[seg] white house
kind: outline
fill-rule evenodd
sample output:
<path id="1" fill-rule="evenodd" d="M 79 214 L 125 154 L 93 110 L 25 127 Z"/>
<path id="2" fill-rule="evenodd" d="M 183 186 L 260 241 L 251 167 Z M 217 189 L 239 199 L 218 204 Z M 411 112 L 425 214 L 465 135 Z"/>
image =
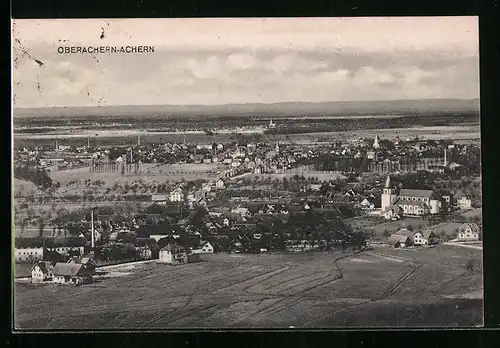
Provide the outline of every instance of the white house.
<path id="1" fill-rule="evenodd" d="M 43 260 L 44 250 L 44 248 L 40 247 L 38 248 L 16 248 L 14 253 L 16 263 L 17 262 L 35 261 L 39 261 Z"/>
<path id="2" fill-rule="evenodd" d="M 78 253 L 81 257 L 84 253 L 84 247 L 82 246 L 78 247 L 64 246 L 61 246 L 57 247 L 47 248 L 48 251 L 54 251 L 60 254 L 66 256 L 71 254 L 69 253 Z M 95 235 L 97 235 L 98 231 L 94 231 Z M 99 235 L 99 240 L 100 238 L 100 233 Z"/>
<path id="3" fill-rule="evenodd" d="M 209 183 L 203 183 L 202 186 L 202 190 L 208 192 L 210 192 L 212 188 L 212 185 Z"/>
<path id="4" fill-rule="evenodd" d="M 381 211 L 381 214 L 385 219 L 390 220 L 399 220 L 400 218 L 400 208 L 397 206 L 389 206 L 391 207 L 387 207 L 385 210 Z"/>
<path id="5" fill-rule="evenodd" d="M 375 205 L 372 201 L 371 203 L 366 197 L 360 204 L 363 209 L 366 209 L 371 210 L 375 209 Z"/>
<path id="6" fill-rule="evenodd" d="M 215 184 L 216 188 L 221 189 L 219 188 L 224 188 L 225 186 L 225 184 L 224 179 L 223 181 L 220 177 L 216 182 Z"/>
<path id="7" fill-rule="evenodd" d="M 470 241 L 475 241 L 479 240 L 479 236 L 480 230 L 479 226 L 475 223 L 464 223 L 464 224 L 460 226 L 459 231 L 458 238 L 459 240 Z"/>
<path id="8" fill-rule="evenodd" d="M 462 196 L 458 201 L 457 199 L 457 205 L 459 209 L 470 209 L 472 208 L 472 204 L 471 199 L 466 196 Z"/>
<path id="9" fill-rule="evenodd" d="M 228 227 L 230 223 L 228 218 L 224 218 L 223 221 L 223 226 L 224 226 Z"/>
<path id="10" fill-rule="evenodd" d="M 32 278 L 32 282 L 41 282 L 49 280 L 51 280 L 53 276 L 53 268 L 52 264 L 49 263 L 51 262 L 44 262 L 43 261 L 36 263 L 31 269 Z"/>
<path id="11" fill-rule="evenodd" d="M 213 254 L 214 250 L 213 246 L 207 241 L 205 242 L 203 242 L 201 248 L 197 249 L 193 249 L 192 252 L 194 254 Z"/>
<path id="12" fill-rule="evenodd" d="M 187 263 L 187 254 L 186 250 L 182 247 L 174 244 L 169 244 L 161 249 L 159 253 L 159 262 L 173 264 L 183 264 Z"/>
<path id="13" fill-rule="evenodd" d="M 436 238 L 432 230 L 425 230 L 424 231 L 416 232 L 414 235 L 414 245 L 425 246 L 427 246 L 435 243 L 436 242 Z"/>
<path id="14" fill-rule="evenodd" d="M 170 192 L 169 197 L 170 201 L 173 202 L 182 202 L 184 198 L 184 195 L 181 188 L 177 188 Z"/>

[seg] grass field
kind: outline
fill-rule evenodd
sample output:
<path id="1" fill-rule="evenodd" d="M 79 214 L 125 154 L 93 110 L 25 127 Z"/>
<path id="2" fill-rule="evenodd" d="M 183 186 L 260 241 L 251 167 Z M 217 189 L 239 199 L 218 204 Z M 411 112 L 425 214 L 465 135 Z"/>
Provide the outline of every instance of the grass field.
<path id="1" fill-rule="evenodd" d="M 387 230 L 387 233 L 392 234 L 396 232 L 402 228 L 407 228 L 412 225 L 414 231 L 427 228 L 428 227 L 432 228 L 428 220 L 417 218 L 407 218 L 402 220 L 394 221 L 389 221 L 382 219 L 378 216 L 363 216 L 346 220 L 353 228 L 368 231 L 372 231 L 376 237 L 380 238 L 384 237 L 384 234 Z"/>
<path id="2" fill-rule="evenodd" d="M 360 327 L 434 327 L 438 326 L 463 327 L 481 325 L 483 321 L 482 281 L 481 270 L 482 250 L 443 245 L 420 251 L 408 251 L 389 249 L 377 249 L 354 255 L 338 253 L 235 255 L 222 254 L 206 255 L 202 262 L 178 266 L 165 265 L 154 262 L 133 266 L 118 267 L 92 284 L 78 287 L 46 284 L 15 283 L 15 327 L 21 329 L 137 329 L 242 327 Z M 472 260 L 479 266 L 472 271 L 466 270 L 465 265 Z"/>
<path id="3" fill-rule="evenodd" d="M 483 209 L 479 208 L 464 210 L 460 215 L 465 218 L 470 219 L 468 218 L 478 217 L 482 218 L 482 210 Z"/>

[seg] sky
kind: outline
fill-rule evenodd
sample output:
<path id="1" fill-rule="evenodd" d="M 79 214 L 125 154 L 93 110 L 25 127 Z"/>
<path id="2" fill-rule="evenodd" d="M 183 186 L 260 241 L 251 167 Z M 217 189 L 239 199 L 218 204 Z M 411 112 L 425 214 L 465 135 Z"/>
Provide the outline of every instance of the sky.
<path id="1" fill-rule="evenodd" d="M 350 18 L 184 19 L 88 19 L 12 20 L 13 52 L 13 89 L 14 107 L 41 107 L 123 105 L 216 105 L 234 103 L 316 102 L 454 98 L 470 99 L 479 97 L 478 17 L 400 17 Z M 154 53 L 59 54 L 58 46 L 118 46 L 124 45 L 153 45 Z"/>

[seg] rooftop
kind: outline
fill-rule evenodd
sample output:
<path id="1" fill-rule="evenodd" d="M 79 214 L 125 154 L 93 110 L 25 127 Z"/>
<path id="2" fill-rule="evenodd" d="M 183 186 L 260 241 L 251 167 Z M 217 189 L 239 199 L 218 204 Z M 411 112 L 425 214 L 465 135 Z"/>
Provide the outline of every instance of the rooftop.
<path id="1" fill-rule="evenodd" d="M 53 271 L 54 275 L 73 276 L 75 276 L 79 274 L 83 269 L 83 265 L 78 263 L 56 263 L 56 264 Z"/>
<path id="2" fill-rule="evenodd" d="M 432 190 L 412 189 L 401 189 L 399 193 L 399 196 L 403 196 L 416 197 L 430 198 L 433 196 L 433 192 Z"/>

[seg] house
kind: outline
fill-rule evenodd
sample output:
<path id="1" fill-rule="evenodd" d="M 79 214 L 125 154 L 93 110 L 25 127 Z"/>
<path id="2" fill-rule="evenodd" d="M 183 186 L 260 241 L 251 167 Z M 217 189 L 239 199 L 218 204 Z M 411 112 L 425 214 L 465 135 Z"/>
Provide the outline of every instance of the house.
<path id="1" fill-rule="evenodd" d="M 53 270 L 53 282 L 63 284 L 73 284 L 78 285 L 91 283 L 93 279 L 92 274 L 85 268 L 83 264 L 77 263 L 56 263 Z"/>
<path id="2" fill-rule="evenodd" d="M 173 264 L 184 264 L 188 262 L 186 249 L 181 246 L 174 244 L 169 244 L 161 249 L 159 253 L 159 262 Z"/>
<path id="3" fill-rule="evenodd" d="M 221 189 L 225 187 L 225 183 L 224 180 L 223 180 L 220 178 L 216 181 L 215 186 L 217 189 Z"/>
<path id="4" fill-rule="evenodd" d="M 142 260 L 148 260 L 152 258 L 152 252 L 151 248 L 147 245 L 143 245 L 145 246 L 136 246 L 137 257 Z"/>
<path id="5" fill-rule="evenodd" d="M 212 185 L 209 183 L 203 183 L 202 186 L 202 190 L 208 192 L 210 192 L 212 188 Z"/>
<path id="6" fill-rule="evenodd" d="M 392 220 L 399 220 L 400 218 L 400 208 L 397 206 L 390 206 L 381 212 L 381 214 L 385 219 Z"/>
<path id="7" fill-rule="evenodd" d="M 156 204 L 165 205 L 167 203 L 167 199 L 166 195 L 162 195 L 154 194 L 156 195 L 152 195 L 151 198 L 152 202 Z"/>
<path id="8" fill-rule="evenodd" d="M 431 230 L 423 230 L 425 231 L 416 232 L 414 235 L 414 245 L 426 246 L 431 245 L 437 243 L 437 239 L 433 231 Z"/>
<path id="9" fill-rule="evenodd" d="M 406 228 L 401 228 L 394 234 L 399 235 L 401 235 L 406 236 L 410 238 L 412 245 L 414 242 L 414 233 Z"/>
<path id="10" fill-rule="evenodd" d="M 83 256 L 84 252 L 84 246 L 77 246 L 79 247 L 73 246 L 58 246 L 60 247 L 47 248 L 47 251 L 53 251 L 65 256 L 77 255 L 82 256 Z M 97 233 L 97 231 L 94 232 Z"/>
<path id="11" fill-rule="evenodd" d="M 480 229 L 478 225 L 475 223 L 463 223 L 459 228 L 458 240 L 469 241 L 475 241 L 479 240 Z"/>
<path id="12" fill-rule="evenodd" d="M 230 224 L 230 222 L 228 218 L 224 218 L 223 221 L 223 226 L 228 227 Z"/>
<path id="13" fill-rule="evenodd" d="M 360 206 L 364 209 L 371 210 L 375 209 L 375 204 L 366 198 L 360 203 Z"/>
<path id="14" fill-rule="evenodd" d="M 471 209 L 472 207 L 472 203 L 470 198 L 466 196 L 462 196 L 458 201 L 457 199 L 457 205 L 459 209 Z"/>
<path id="15" fill-rule="evenodd" d="M 207 241 L 204 242 L 203 241 L 201 247 L 197 249 L 193 249 L 192 252 L 194 254 L 211 254 L 215 251 L 211 243 Z"/>
<path id="16" fill-rule="evenodd" d="M 29 247 L 27 248 L 16 248 L 14 254 L 16 263 L 17 262 L 30 262 L 39 261 L 43 260 L 44 254 L 44 248 L 42 247 Z"/>
<path id="17" fill-rule="evenodd" d="M 171 202 L 182 202 L 184 199 L 184 195 L 181 188 L 177 188 L 170 192 L 169 197 Z"/>
<path id="18" fill-rule="evenodd" d="M 49 280 L 52 280 L 53 276 L 53 265 L 49 262 L 41 261 L 37 263 L 31 268 L 32 280 L 32 282 L 41 282 Z"/>
<path id="19" fill-rule="evenodd" d="M 95 269 L 96 271 L 97 264 L 92 258 L 88 257 L 84 257 L 82 258 L 76 256 L 71 258 L 67 261 L 67 263 L 74 264 L 82 264 L 87 271 L 91 274 L 95 274 Z"/>
<path id="20" fill-rule="evenodd" d="M 404 248 L 412 245 L 412 242 L 409 236 L 396 234 L 392 234 L 394 235 L 391 235 L 388 241 L 389 245 L 395 248 Z"/>

